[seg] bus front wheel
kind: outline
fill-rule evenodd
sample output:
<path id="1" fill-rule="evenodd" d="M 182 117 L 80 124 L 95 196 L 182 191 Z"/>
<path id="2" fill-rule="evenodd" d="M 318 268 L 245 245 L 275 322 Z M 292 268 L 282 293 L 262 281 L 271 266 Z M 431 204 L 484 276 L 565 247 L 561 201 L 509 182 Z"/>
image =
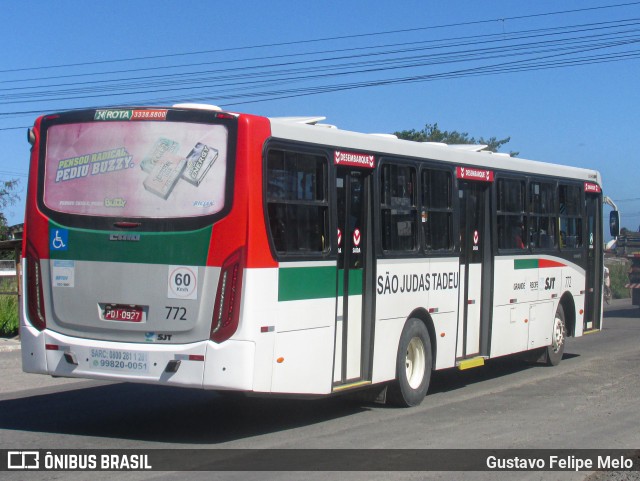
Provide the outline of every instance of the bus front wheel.
<path id="1" fill-rule="evenodd" d="M 391 404 L 402 407 L 407 407 L 419 405 L 426 395 L 429 385 L 432 367 L 432 353 L 429 333 L 424 323 L 418 319 L 409 319 L 405 324 L 400 339 L 396 362 L 396 380 L 389 386 L 387 397 Z"/>
<path id="2" fill-rule="evenodd" d="M 559 364 L 562 359 L 564 351 L 567 333 L 564 312 L 562 305 L 559 305 L 555 315 L 552 336 L 552 341 L 551 345 L 547 347 L 547 364 L 551 366 L 555 366 Z"/>

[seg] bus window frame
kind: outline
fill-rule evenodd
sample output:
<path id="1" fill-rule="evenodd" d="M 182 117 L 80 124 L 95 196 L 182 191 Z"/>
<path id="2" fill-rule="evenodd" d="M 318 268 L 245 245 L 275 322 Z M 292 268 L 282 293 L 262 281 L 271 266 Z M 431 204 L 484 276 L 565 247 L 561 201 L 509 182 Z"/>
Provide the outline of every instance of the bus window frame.
<path id="1" fill-rule="evenodd" d="M 494 255 L 512 255 L 516 254 L 523 255 L 528 255 L 531 251 L 530 246 L 526 238 L 526 234 L 529 228 L 527 190 L 528 192 L 528 176 L 509 172 L 496 172 L 495 176 L 494 185 L 493 204 L 492 213 L 495 217 L 494 223 L 495 227 L 494 235 L 495 237 L 495 243 Z M 516 216 L 519 215 L 524 219 L 524 231 L 521 239 L 524 244 L 524 248 L 510 248 L 500 247 L 500 233 L 498 220 L 500 216 Z M 524 191 L 523 210 L 519 213 L 508 211 L 504 211 L 505 213 L 499 209 L 499 188 L 501 180 L 518 181 L 524 183 Z"/>
<path id="2" fill-rule="evenodd" d="M 527 202 L 528 234 L 532 233 L 534 228 L 534 219 L 538 220 L 541 219 L 553 220 L 552 224 L 556 230 L 554 237 L 553 236 L 554 246 L 548 247 L 534 245 L 529 239 L 529 247 L 532 252 L 552 252 L 557 253 L 559 250 L 559 239 L 560 235 L 559 230 L 559 183 L 557 179 L 534 176 L 528 176 L 526 192 L 527 198 Z M 533 193 L 531 192 L 533 184 L 542 184 L 551 185 L 553 190 L 553 210 L 545 212 L 535 212 L 534 205 Z"/>
<path id="3" fill-rule="evenodd" d="M 266 140 L 263 147 L 261 166 L 263 174 L 262 191 L 263 218 L 270 251 L 273 258 L 279 262 L 328 260 L 337 258 L 337 249 L 334 245 L 334 237 L 332 233 L 337 231 L 336 218 L 336 201 L 331 191 L 332 181 L 335 181 L 335 170 L 330 159 L 329 149 L 316 147 L 303 143 L 270 138 Z M 307 252 L 286 252 L 277 250 L 269 221 L 268 174 L 268 153 L 273 150 L 277 150 L 321 157 L 325 159 L 325 169 L 326 173 L 324 186 L 325 192 L 325 199 L 322 205 L 326 206 L 327 218 L 325 224 L 326 233 L 324 241 L 324 250 Z M 284 205 L 288 201 L 282 201 Z"/>
<path id="4" fill-rule="evenodd" d="M 376 169 L 375 196 L 375 206 L 376 226 L 376 240 L 378 257 L 387 258 L 412 258 L 425 256 L 421 247 L 423 242 L 419 217 L 420 206 L 419 205 L 420 194 L 419 163 L 410 159 L 394 157 L 381 157 Z M 383 244 L 383 200 L 381 195 L 383 170 L 385 165 L 393 165 L 412 168 L 415 174 L 415 186 L 413 196 L 413 205 L 409 206 L 409 211 L 415 211 L 415 218 L 413 224 L 413 229 L 415 229 L 415 241 L 413 250 L 394 250 L 384 249 Z M 392 209 L 385 204 L 384 209 Z"/>
<path id="5" fill-rule="evenodd" d="M 418 206 L 420 212 L 419 227 L 421 236 L 420 243 L 420 248 L 426 256 L 433 257 L 441 256 L 446 257 L 456 256 L 458 252 L 459 248 L 456 238 L 456 232 L 459 236 L 459 226 L 456 230 L 457 220 L 457 216 L 460 210 L 456 208 L 456 202 L 458 198 L 458 187 L 454 168 L 443 163 L 433 165 L 421 163 L 418 173 L 418 191 L 419 193 Z M 422 225 L 422 212 L 425 212 L 427 216 L 432 212 L 444 213 L 449 215 L 449 226 L 450 247 L 447 249 L 428 249 L 426 245 L 426 240 L 424 237 L 424 229 Z M 423 174 L 426 172 L 435 172 L 433 171 L 449 173 L 449 181 L 450 195 L 448 208 L 435 208 L 427 205 L 424 201 L 424 191 Z"/>
<path id="6" fill-rule="evenodd" d="M 561 224 L 562 218 L 573 219 L 578 219 L 580 222 L 580 228 L 579 228 L 581 235 L 580 244 L 571 247 L 567 246 L 559 246 L 561 252 L 573 252 L 582 250 L 585 246 L 584 246 L 586 231 L 584 219 L 585 217 L 585 203 L 584 182 L 576 181 L 567 179 L 567 180 L 558 180 L 558 223 L 559 235 L 560 235 L 562 223 Z M 575 215 L 562 215 L 560 212 L 560 186 L 570 186 L 576 188 L 578 192 L 578 213 Z"/>
<path id="7" fill-rule="evenodd" d="M 583 182 L 568 178 L 538 175 L 521 175 L 507 171 L 496 171 L 494 197 L 495 233 L 496 239 L 494 255 L 529 255 L 533 253 L 549 253 L 553 255 L 564 252 L 568 255 L 583 250 L 586 231 L 585 223 L 581 221 L 582 244 L 574 247 L 562 247 L 560 240 L 560 222 L 562 217 L 582 219 L 585 213 L 584 206 L 585 198 Z M 522 214 L 526 221 L 526 228 L 527 234 L 532 226 L 531 218 L 536 217 L 553 218 L 557 229 L 557 241 L 553 247 L 536 247 L 527 242 L 524 249 L 512 248 L 499 248 L 499 240 L 498 219 L 502 211 L 498 211 L 498 186 L 501 179 L 518 180 L 525 182 L 525 210 Z M 533 212 L 532 203 L 530 196 L 530 185 L 535 182 L 555 184 L 554 198 L 555 206 L 555 214 L 537 214 Z M 578 188 L 579 197 L 579 215 L 562 216 L 560 212 L 560 189 L 563 185 Z"/>
<path id="8" fill-rule="evenodd" d="M 380 155 L 374 178 L 374 214 L 376 255 L 376 259 L 400 259 L 423 258 L 447 258 L 458 257 L 460 248 L 459 237 L 459 210 L 456 204 L 458 197 L 458 185 L 455 170 L 455 165 L 450 163 L 426 158 L 417 158 L 386 155 Z M 381 208 L 380 185 L 382 172 L 381 167 L 384 163 L 414 165 L 417 170 L 417 216 L 416 223 L 418 247 L 413 251 L 392 251 L 384 250 L 382 246 L 382 229 L 376 226 L 381 226 L 382 217 Z M 424 246 L 424 237 L 421 223 L 422 195 L 422 185 L 421 178 L 423 170 L 436 170 L 449 172 L 451 179 L 451 204 L 453 247 L 449 250 L 427 250 Z"/>

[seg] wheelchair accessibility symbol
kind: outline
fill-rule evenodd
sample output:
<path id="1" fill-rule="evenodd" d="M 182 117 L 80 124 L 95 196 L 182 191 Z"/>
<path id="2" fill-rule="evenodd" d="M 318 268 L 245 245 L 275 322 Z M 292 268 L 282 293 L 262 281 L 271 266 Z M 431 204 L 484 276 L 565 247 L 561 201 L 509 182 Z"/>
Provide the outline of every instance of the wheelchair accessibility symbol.
<path id="1" fill-rule="evenodd" d="M 50 249 L 57 251 L 66 251 L 68 248 L 68 230 L 64 229 L 52 228 L 50 231 Z"/>

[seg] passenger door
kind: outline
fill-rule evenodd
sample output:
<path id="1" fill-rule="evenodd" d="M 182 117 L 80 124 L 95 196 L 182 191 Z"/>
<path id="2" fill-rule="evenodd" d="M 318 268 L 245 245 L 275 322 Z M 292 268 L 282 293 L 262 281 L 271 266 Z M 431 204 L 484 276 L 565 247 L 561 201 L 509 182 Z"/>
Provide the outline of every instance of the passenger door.
<path id="1" fill-rule="evenodd" d="M 336 167 L 335 197 L 337 201 L 337 221 L 338 271 L 336 288 L 337 296 L 334 366 L 333 382 L 335 391 L 361 383 L 370 378 L 370 366 L 373 331 L 373 293 L 374 257 L 371 208 L 372 202 L 372 170 L 346 166 Z"/>
<path id="2" fill-rule="evenodd" d="M 492 269 L 491 257 L 492 249 L 492 240 L 490 224 L 490 188 L 494 173 L 490 171 L 458 167 L 459 206 L 460 220 L 460 283 L 457 358 L 462 359 L 488 354 L 491 304 Z"/>
<path id="3" fill-rule="evenodd" d="M 589 183 L 585 183 L 586 237 L 585 241 L 587 258 L 584 326 L 584 330 L 600 329 L 600 321 L 602 309 L 602 287 L 601 283 L 603 267 L 602 250 L 602 204 L 599 185 Z"/>

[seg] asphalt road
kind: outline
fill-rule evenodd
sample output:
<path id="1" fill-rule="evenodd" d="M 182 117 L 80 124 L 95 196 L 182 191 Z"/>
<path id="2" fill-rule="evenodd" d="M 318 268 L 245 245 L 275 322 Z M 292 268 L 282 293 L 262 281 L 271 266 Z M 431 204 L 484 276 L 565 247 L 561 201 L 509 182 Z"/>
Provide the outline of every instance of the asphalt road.
<path id="1" fill-rule="evenodd" d="M 216 393 L 155 386 L 64 379 L 21 373 L 20 352 L 9 342 L 0 343 L 0 449 L 156 448 L 173 449 L 198 448 L 381 448 L 579 448 L 640 449 L 640 310 L 623 299 L 606 308 L 604 329 L 600 332 L 569 340 L 562 363 L 554 368 L 528 364 L 513 358 L 491 360 L 484 367 L 462 372 L 451 370 L 435 373 L 427 399 L 417 408 L 399 409 L 369 402 L 332 398 L 316 400 L 267 399 L 224 397 Z M 601 474 L 556 472 L 501 473 L 419 472 L 343 472 L 193 473 L 179 473 L 183 479 L 306 479 L 401 480 L 444 479 L 559 479 L 563 480 L 640 479 L 637 473 Z M 91 473 L 91 479 L 175 479 L 177 473 L 97 473 Z M 86 479 L 88 473 L 57 473 L 33 472 L 27 479 Z M 5 479 L 25 479 L 24 473 L 1 473 Z"/>

